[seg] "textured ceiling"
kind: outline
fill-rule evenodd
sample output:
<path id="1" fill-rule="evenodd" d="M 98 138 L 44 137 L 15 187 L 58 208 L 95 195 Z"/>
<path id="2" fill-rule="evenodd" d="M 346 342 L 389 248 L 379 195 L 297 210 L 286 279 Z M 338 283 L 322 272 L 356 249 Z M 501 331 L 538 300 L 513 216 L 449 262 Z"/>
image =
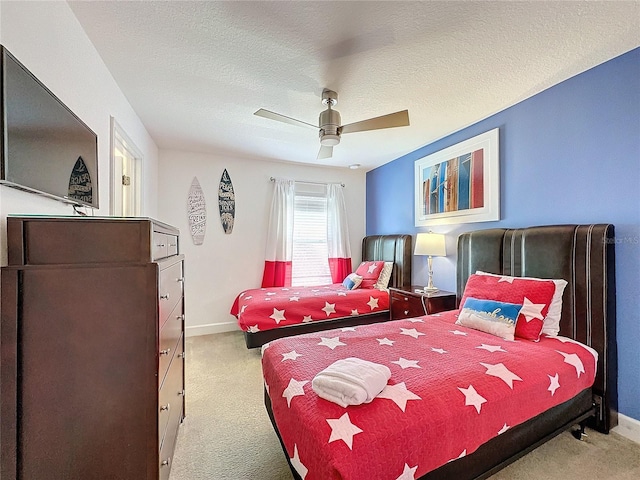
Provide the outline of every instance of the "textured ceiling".
<path id="1" fill-rule="evenodd" d="M 519 2 L 497 1 L 383 2 L 277 1 L 189 2 L 70 1 L 71 8 L 119 85 L 159 148 L 336 166 L 359 164 L 368 170 L 496 113 L 553 85 L 640 45 L 640 1 L 537 1 Z M 315 124 L 323 107 L 320 93 L 326 87 L 339 92 L 338 110 L 346 124 L 408 108 L 411 126 L 343 135 L 332 159 L 316 161 L 319 144 L 317 131 L 253 116 L 260 107 Z"/>

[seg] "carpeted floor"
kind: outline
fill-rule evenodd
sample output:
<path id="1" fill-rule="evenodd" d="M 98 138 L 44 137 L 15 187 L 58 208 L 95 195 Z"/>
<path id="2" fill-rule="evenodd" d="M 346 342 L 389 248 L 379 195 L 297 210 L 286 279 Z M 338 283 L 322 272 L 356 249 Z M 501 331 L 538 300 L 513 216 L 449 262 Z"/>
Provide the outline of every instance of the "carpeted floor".
<path id="1" fill-rule="evenodd" d="M 247 350 L 241 332 L 187 338 L 186 389 L 186 419 L 180 430 L 170 480 L 292 480 L 292 476 L 263 404 L 263 392 L 259 349 Z M 640 445 L 614 433 L 605 436 L 589 429 L 586 442 L 577 441 L 568 432 L 558 436 L 493 476 L 491 480 L 580 480 L 601 479 L 640 480 Z"/>

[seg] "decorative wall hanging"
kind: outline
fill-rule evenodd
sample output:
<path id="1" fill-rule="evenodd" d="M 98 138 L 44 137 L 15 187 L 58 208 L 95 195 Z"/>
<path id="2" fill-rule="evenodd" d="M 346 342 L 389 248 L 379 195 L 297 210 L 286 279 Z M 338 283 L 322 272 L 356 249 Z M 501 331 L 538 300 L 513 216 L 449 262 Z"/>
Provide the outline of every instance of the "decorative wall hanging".
<path id="1" fill-rule="evenodd" d="M 93 201 L 93 192 L 91 176 L 85 163 L 80 155 L 75 163 L 70 176 L 68 190 L 68 198 L 77 200 L 91 205 Z"/>
<path id="2" fill-rule="evenodd" d="M 234 225 L 235 211 L 235 196 L 233 186 L 229 175 L 226 169 L 223 172 L 219 185 L 218 198 L 220 217 L 221 223 L 224 230 L 225 234 L 231 234 Z"/>
<path id="3" fill-rule="evenodd" d="M 499 150 L 498 134 L 500 129 L 495 129 L 427 156 L 415 162 L 415 226 L 491 221 L 500 219 Z"/>
<path id="4" fill-rule="evenodd" d="M 193 178 L 188 196 L 188 212 L 189 226 L 194 245 L 199 245 L 203 244 L 206 230 L 206 219 L 207 215 L 205 198 L 201 187 L 196 177 Z"/>

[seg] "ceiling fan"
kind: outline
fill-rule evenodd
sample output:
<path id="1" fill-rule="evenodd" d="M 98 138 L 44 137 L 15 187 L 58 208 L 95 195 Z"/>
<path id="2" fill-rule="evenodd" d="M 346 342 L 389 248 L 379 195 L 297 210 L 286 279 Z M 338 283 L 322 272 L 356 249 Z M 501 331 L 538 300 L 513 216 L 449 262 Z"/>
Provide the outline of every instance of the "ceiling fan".
<path id="1" fill-rule="evenodd" d="M 333 146 L 338 145 L 342 134 L 395 127 L 408 126 L 409 122 L 408 110 L 401 111 L 341 126 L 341 118 L 339 112 L 331 108 L 337 104 L 338 97 L 336 92 L 325 88 L 322 93 L 322 103 L 327 106 L 326 110 L 322 111 L 319 116 L 318 126 L 264 109 L 260 109 L 254 113 L 255 115 L 274 120 L 295 125 L 315 128 L 319 128 L 319 135 L 321 146 L 316 159 L 332 158 Z"/>

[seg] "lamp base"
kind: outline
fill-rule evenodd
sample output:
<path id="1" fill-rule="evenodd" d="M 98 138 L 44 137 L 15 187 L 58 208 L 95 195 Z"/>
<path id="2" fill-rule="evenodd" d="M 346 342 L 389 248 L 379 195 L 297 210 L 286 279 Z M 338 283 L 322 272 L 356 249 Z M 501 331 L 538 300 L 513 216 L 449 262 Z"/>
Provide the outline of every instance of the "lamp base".
<path id="1" fill-rule="evenodd" d="M 435 287 L 431 287 L 425 286 L 423 290 L 424 290 L 424 293 L 431 294 L 429 293 L 434 293 L 439 291 L 439 288 Z"/>

